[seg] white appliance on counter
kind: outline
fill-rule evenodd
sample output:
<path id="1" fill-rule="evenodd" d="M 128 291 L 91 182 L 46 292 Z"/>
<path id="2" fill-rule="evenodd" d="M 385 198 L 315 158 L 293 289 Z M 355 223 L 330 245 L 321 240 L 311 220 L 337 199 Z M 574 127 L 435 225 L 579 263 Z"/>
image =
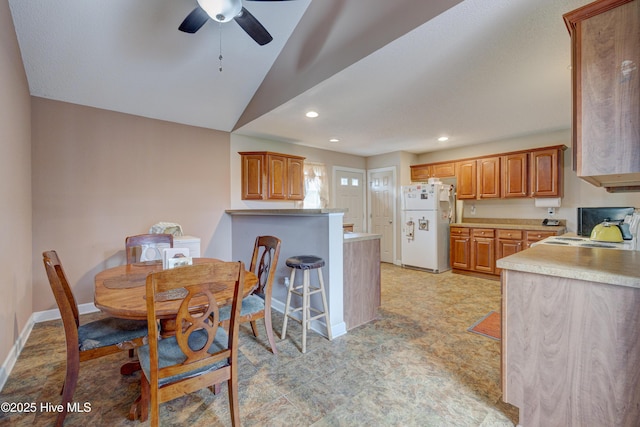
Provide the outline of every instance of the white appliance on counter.
<path id="1" fill-rule="evenodd" d="M 138 248 L 134 248 L 134 252 L 136 255 L 136 259 L 142 262 L 157 260 L 163 260 L 163 254 L 162 256 L 163 249 L 169 248 L 168 242 L 167 244 L 159 243 L 161 244 L 153 244 L 143 245 Z M 189 256 L 197 258 L 201 256 L 200 245 L 201 247 L 200 238 L 192 236 L 174 236 L 173 248 L 185 248 L 189 249 Z"/>
<path id="2" fill-rule="evenodd" d="M 454 206 L 453 186 L 438 181 L 426 183 L 413 184 L 402 187 L 402 266 L 413 267 L 428 270 L 437 273 L 450 270 L 449 251 L 449 226 Z"/>

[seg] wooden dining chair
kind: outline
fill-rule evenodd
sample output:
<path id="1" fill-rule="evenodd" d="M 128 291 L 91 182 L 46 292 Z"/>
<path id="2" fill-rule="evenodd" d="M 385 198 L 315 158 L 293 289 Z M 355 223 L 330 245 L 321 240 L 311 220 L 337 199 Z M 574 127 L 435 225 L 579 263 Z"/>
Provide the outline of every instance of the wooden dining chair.
<path id="1" fill-rule="evenodd" d="M 173 248 L 173 235 L 169 234 L 140 234 L 126 237 L 125 241 L 126 259 L 127 264 L 132 264 L 136 262 L 136 256 L 135 247 L 142 247 L 149 245 L 168 244 L 170 248 Z"/>
<path id="2" fill-rule="evenodd" d="M 56 251 L 43 251 L 43 260 L 48 279 L 61 315 L 65 334 L 67 358 L 65 379 L 61 393 L 62 397 L 62 411 L 57 414 L 56 426 L 62 426 L 67 413 L 67 405 L 72 399 L 78 380 L 80 362 L 97 358 L 140 346 L 147 335 L 147 321 L 119 319 L 110 317 L 79 325 L 79 313 L 76 301 Z"/>
<path id="3" fill-rule="evenodd" d="M 219 262 L 179 267 L 152 273 L 147 277 L 146 284 L 147 319 L 148 325 L 154 325 L 158 317 L 157 311 L 168 300 L 181 300 L 175 323 L 176 327 L 175 336 L 159 339 L 159 332 L 151 327 L 148 344 L 137 349 L 142 371 L 141 380 L 140 419 L 145 421 L 151 411 L 151 426 L 157 426 L 159 422 L 159 403 L 166 402 L 208 386 L 212 387 L 224 381 L 228 382 L 230 412 L 232 425 L 240 426 L 238 392 L 238 321 L 244 285 L 244 264 L 240 262 Z M 230 328 L 228 334 L 219 324 L 219 313 L 216 293 L 232 290 Z"/>
<path id="4" fill-rule="evenodd" d="M 258 278 L 258 287 L 249 295 L 243 299 L 240 316 L 240 322 L 250 322 L 254 336 L 258 337 L 258 331 L 256 320 L 263 318 L 265 325 L 267 337 L 273 353 L 277 354 L 274 337 L 271 316 L 271 300 L 272 290 L 281 244 L 281 240 L 273 236 L 258 236 L 255 241 L 253 253 L 251 261 L 250 270 L 255 273 Z M 223 326 L 227 329 L 230 316 L 230 307 L 222 307 L 220 310 L 220 319 Z"/>

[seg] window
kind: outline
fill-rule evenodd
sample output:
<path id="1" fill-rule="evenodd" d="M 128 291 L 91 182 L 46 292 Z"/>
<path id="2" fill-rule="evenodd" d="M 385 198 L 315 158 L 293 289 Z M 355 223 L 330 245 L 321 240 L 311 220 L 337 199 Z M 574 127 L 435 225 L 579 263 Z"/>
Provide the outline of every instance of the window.
<path id="1" fill-rule="evenodd" d="M 317 163 L 305 162 L 304 166 L 305 198 L 303 202 L 303 208 L 324 208 L 328 206 L 328 186 L 326 168 L 324 164 Z"/>

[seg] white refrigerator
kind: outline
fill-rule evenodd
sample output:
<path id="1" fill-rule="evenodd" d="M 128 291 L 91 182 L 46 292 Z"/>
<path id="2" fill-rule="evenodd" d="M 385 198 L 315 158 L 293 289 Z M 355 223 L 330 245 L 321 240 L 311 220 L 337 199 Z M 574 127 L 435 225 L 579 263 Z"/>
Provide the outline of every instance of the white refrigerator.
<path id="1" fill-rule="evenodd" d="M 454 191 L 453 186 L 439 182 L 433 183 L 412 184 L 402 187 L 402 266 L 424 269 L 436 273 L 450 270 L 449 251 L 449 225 L 453 214 L 454 200 Z"/>

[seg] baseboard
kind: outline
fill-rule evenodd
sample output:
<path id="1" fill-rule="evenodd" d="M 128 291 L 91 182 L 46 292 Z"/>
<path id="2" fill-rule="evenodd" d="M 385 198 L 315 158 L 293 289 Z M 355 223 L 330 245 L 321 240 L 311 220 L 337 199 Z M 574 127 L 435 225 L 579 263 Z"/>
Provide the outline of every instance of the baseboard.
<path id="1" fill-rule="evenodd" d="M 23 329 L 16 340 L 5 360 L 0 368 L 0 391 L 2 390 L 20 354 L 26 343 L 35 323 L 35 313 L 32 313 Z"/>
<path id="2" fill-rule="evenodd" d="M 38 323 L 52 320 L 56 320 L 61 318 L 60 313 L 58 309 L 49 310 L 38 312 L 33 313 L 31 317 L 34 317 L 34 323 Z M 99 311 L 95 306 L 94 303 L 86 303 L 78 305 L 78 310 L 80 315 L 91 313 Z"/>
<path id="3" fill-rule="evenodd" d="M 58 309 L 55 309 L 32 313 L 2 365 L 0 368 L 0 390 L 1 392 L 18 358 L 26 343 L 35 324 L 41 322 L 60 319 L 61 317 Z M 93 303 L 88 303 L 77 306 L 80 314 L 84 314 L 99 311 Z"/>

